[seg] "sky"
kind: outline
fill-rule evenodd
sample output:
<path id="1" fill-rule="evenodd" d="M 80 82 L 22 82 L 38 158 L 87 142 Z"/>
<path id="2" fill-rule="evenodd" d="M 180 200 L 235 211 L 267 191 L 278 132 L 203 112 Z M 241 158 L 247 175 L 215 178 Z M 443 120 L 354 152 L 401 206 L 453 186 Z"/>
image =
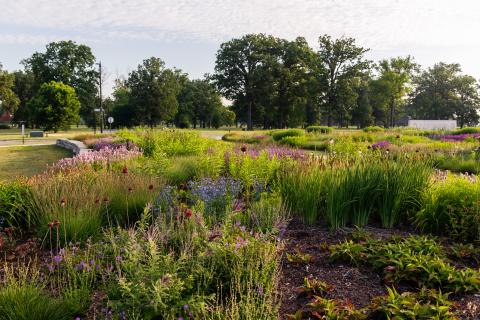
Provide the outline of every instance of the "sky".
<path id="1" fill-rule="evenodd" d="M 109 95 L 114 78 L 126 75 L 145 59 L 152 56 L 161 57 L 169 67 L 177 67 L 188 73 L 193 78 L 201 78 L 204 74 L 213 72 L 216 53 L 221 43 L 248 33 L 265 33 L 292 40 L 298 36 L 304 36 L 313 48 L 317 47 L 318 36 L 323 34 L 354 37 L 359 45 L 370 48 L 367 57 L 373 60 L 410 55 L 425 68 L 439 61 L 460 63 L 465 73 L 480 79 L 480 1 L 474 0 L 240 0 L 0 0 L 0 62 L 6 70 L 14 70 L 22 68 L 20 61 L 36 51 L 43 51 L 48 42 L 62 40 L 73 40 L 91 47 L 95 55 L 105 68 L 108 78 L 105 90 Z"/>

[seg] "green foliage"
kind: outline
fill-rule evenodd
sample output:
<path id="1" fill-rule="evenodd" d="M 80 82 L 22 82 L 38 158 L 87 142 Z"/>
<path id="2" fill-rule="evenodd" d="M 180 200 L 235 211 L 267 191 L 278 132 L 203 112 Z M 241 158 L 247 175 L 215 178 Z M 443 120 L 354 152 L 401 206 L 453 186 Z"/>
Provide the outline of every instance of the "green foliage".
<path id="1" fill-rule="evenodd" d="M 452 320 L 457 319 L 450 310 L 453 304 L 448 298 L 448 294 L 444 294 L 433 289 L 426 289 L 422 288 L 419 293 L 404 292 L 400 294 L 393 288 L 387 288 L 389 294 L 385 297 L 380 297 L 375 300 L 373 308 L 375 309 L 373 317 L 380 317 L 390 319 L 424 319 L 422 320 L 433 319 Z"/>
<path id="2" fill-rule="evenodd" d="M 471 181 L 467 178 L 448 176 L 445 181 L 439 181 L 423 193 L 421 210 L 417 213 L 415 221 L 418 228 L 423 231 L 445 235 L 460 241 L 480 241 L 480 183 Z"/>
<path id="3" fill-rule="evenodd" d="M 135 142 L 143 151 L 145 156 L 150 157 L 165 156 L 176 156 L 197 155 L 202 154 L 207 151 L 209 147 L 213 147 L 214 141 L 204 138 L 202 138 L 198 132 L 182 130 L 144 130 L 142 131 L 138 131 L 133 134 L 128 131 L 121 131 L 116 135 L 124 140 Z"/>
<path id="4" fill-rule="evenodd" d="M 274 141 L 279 141 L 286 137 L 294 137 L 303 136 L 305 133 L 305 131 L 301 129 L 289 129 L 285 130 L 276 130 L 271 133 L 271 135 Z"/>
<path id="5" fill-rule="evenodd" d="M 307 137 L 305 136 L 285 136 L 287 137 L 283 137 L 279 142 L 280 144 L 287 145 L 293 147 L 303 147 L 303 145 L 307 143 Z"/>
<path id="6" fill-rule="evenodd" d="M 333 128 L 332 127 L 324 126 L 307 126 L 305 130 L 310 133 L 312 132 L 315 133 L 328 134 L 333 132 Z"/>
<path id="7" fill-rule="evenodd" d="M 411 236 L 402 240 L 393 238 L 389 241 L 371 240 L 361 243 L 356 243 L 351 240 L 331 247 L 331 259 L 345 261 L 359 265 L 363 264 L 372 265 L 376 270 L 383 271 L 384 281 L 387 284 L 409 283 L 420 288 L 441 288 L 449 292 L 475 292 L 480 289 L 480 275 L 478 271 L 470 268 L 458 269 L 449 264 L 442 249 L 435 240 L 427 237 L 417 237 Z"/>
<path id="8" fill-rule="evenodd" d="M 60 301 L 43 293 L 43 288 L 36 283 L 39 279 L 39 273 L 31 270 L 27 267 L 21 267 L 15 272 L 7 266 L 6 273 L 6 284 L 0 287 L 0 320 L 29 320 L 33 318 L 40 320 L 68 320 L 72 319 L 73 314 L 69 312 L 68 308 Z"/>
<path id="9" fill-rule="evenodd" d="M 93 125 L 93 118 L 92 106 L 96 105 L 97 91 L 97 83 L 99 76 L 95 66 L 96 59 L 88 45 L 78 44 L 73 41 L 59 41 L 47 44 L 45 52 L 36 52 L 29 58 L 23 61 L 26 71 L 24 76 L 25 80 L 24 83 L 33 82 L 32 87 L 34 92 L 44 84 L 53 81 L 57 81 L 74 88 L 76 94 L 81 104 L 80 114 L 85 122 L 90 125 Z M 30 94 L 21 94 L 27 98 Z M 32 77 L 30 81 L 28 77 Z"/>
<path id="10" fill-rule="evenodd" d="M 15 76 L 14 74 L 2 69 L 2 66 L 0 62 L 0 99 L 2 102 L 0 105 L 0 117 L 5 112 L 12 114 L 16 111 L 20 103 L 20 101 L 18 97 L 14 91 Z M 8 125 L 7 128 L 0 128 L 3 129 L 9 129 Z"/>
<path id="11" fill-rule="evenodd" d="M 262 136 L 244 135 L 237 133 L 228 133 L 222 136 L 222 140 L 230 142 L 249 143 L 259 143 L 270 142 L 272 137 L 260 135 Z"/>
<path id="12" fill-rule="evenodd" d="M 51 81 L 51 82 L 42 84 L 37 94 L 29 103 L 29 107 L 32 112 L 35 125 L 36 124 L 42 126 L 47 130 L 52 130 L 56 132 L 61 129 L 69 129 L 71 125 L 79 120 L 80 103 L 73 88 L 60 82 Z"/>
<path id="13" fill-rule="evenodd" d="M 19 226 L 28 227 L 32 225 L 34 221 L 30 211 L 29 204 L 30 190 L 26 183 L 18 181 L 0 183 L 0 227 L 9 226 Z"/>
<path id="14" fill-rule="evenodd" d="M 129 102 L 134 108 L 135 112 L 134 115 L 136 123 L 143 124 L 153 127 L 161 122 L 172 120 L 178 111 L 178 104 L 177 95 L 180 91 L 179 75 L 173 70 L 165 68 L 164 62 L 160 58 L 151 57 L 138 66 L 138 68 L 130 73 L 127 81 L 127 85 L 130 89 Z"/>
<path id="15" fill-rule="evenodd" d="M 430 170 L 425 164 L 410 162 L 401 163 L 380 161 L 373 158 L 368 161 L 362 161 L 347 168 L 325 169 L 321 170 L 310 166 L 299 166 L 282 171 L 280 178 L 280 188 L 282 196 L 286 204 L 293 212 L 302 214 L 308 223 L 316 222 L 321 216 L 325 217 L 330 227 L 336 229 L 350 224 L 362 226 L 372 221 L 380 221 L 383 226 L 390 228 L 405 220 L 418 208 L 422 190 L 427 186 Z"/>
<path id="16" fill-rule="evenodd" d="M 119 171 L 103 172 L 88 171 L 84 168 L 64 174 L 45 174 L 32 180 L 32 209 L 36 219 L 38 235 L 45 240 L 45 244 L 54 245 L 54 240 L 63 243 L 71 241 L 83 241 L 91 237 L 95 238 L 99 236 L 102 226 L 106 225 L 110 226 L 133 223 L 138 218 L 146 204 L 154 197 L 153 191 L 161 186 L 159 181 L 150 177 L 131 173 L 123 174 Z M 49 223 L 57 219 L 60 223 L 59 228 L 52 227 Z M 149 190 L 150 185 L 155 189 Z"/>
<path id="17" fill-rule="evenodd" d="M 384 130 L 384 128 L 379 126 L 370 126 L 363 128 L 363 131 L 366 132 L 383 132 Z"/>
<path id="18" fill-rule="evenodd" d="M 471 134 L 480 133 L 480 127 L 464 127 L 453 131 L 452 134 Z"/>
<path id="19" fill-rule="evenodd" d="M 298 265 L 304 264 L 308 264 L 311 262 L 312 262 L 313 257 L 309 254 L 307 253 L 303 253 L 299 251 L 297 251 L 293 253 L 286 253 L 287 261 L 293 264 Z"/>

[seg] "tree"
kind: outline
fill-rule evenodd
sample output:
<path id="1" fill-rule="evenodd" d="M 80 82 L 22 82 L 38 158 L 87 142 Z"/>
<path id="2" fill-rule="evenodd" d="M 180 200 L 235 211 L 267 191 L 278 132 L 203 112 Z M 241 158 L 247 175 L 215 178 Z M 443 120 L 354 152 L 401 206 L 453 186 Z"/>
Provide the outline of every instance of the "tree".
<path id="1" fill-rule="evenodd" d="M 28 102 L 35 96 L 35 89 L 34 91 L 35 81 L 34 76 L 32 72 L 18 71 L 14 72 L 15 78 L 15 82 L 13 90 L 18 97 L 20 101 L 19 106 L 17 110 L 14 114 L 13 121 L 17 123 L 26 122 L 27 126 L 32 124 L 32 119 L 30 113 L 29 115 Z"/>
<path id="2" fill-rule="evenodd" d="M 412 79 L 417 69 L 418 71 L 418 65 L 414 62 L 412 57 L 408 56 L 404 58 L 400 57 L 387 60 L 381 60 L 378 64 L 376 68 L 379 73 L 378 78 L 373 80 L 371 85 L 375 89 L 371 91 L 376 95 L 374 100 L 379 104 L 375 106 L 378 109 L 384 109 L 381 113 L 387 118 L 384 119 L 386 127 L 391 127 L 395 126 L 396 116 L 398 112 L 402 110 L 406 103 L 408 96 L 412 89 Z"/>
<path id="3" fill-rule="evenodd" d="M 195 129 L 199 124 L 201 127 L 212 126 L 213 118 L 217 117 L 217 121 L 222 122 L 219 117 L 223 107 L 220 94 L 216 89 L 214 85 L 207 80 L 187 80 L 183 86 L 178 97 L 179 105 L 179 111 L 176 116 L 175 120 L 175 124 L 180 127 L 188 127 L 192 124 Z"/>
<path id="4" fill-rule="evenodd" d="M 323 112 L 327 115 L 327 125 L 332 126 L 335 117 L 340 126 L 345 119 L 345 106 L 354 98 L 353 91 L 349 91 L 348 87 L 352 84 L 352 79 L 361 76 L 370 66 L 370 62 L 364 59 L 364 54 L 369 50 L 355 45 L 355 39 L 351 38 L 332 39 L 329 35 L 324 35 L 319 37 L 319 46 L 318 57 L 323 67 L 322 81 L 320 90 L 322 97 Z M 348 99 L 343 102 L 342 99 Z"/>
<path id="5" fill-rule="evenodd" d="M 135 122 L 135 110 L 130 102 L 130 90 L 127 85 L 126 82 L 118 78 L 115 82 L 114 90 L 112 94 L 113 100 L 107 99 L 105 104 L 110 115 L 114 118 L 114 122 L 112 125 L 115 127 L 132 127 L 137 124 L 139 124 Z"/>
<path id="6" fill-rule="evenodd" d="M 33 73 L 35 78 L 35 92 L 44 83 L 48 83 L 51 81 L 61 82 L 74 88 L 77 95 L 81 103 L 81 110 L 80 114 L 87 124 L 93 125 L 94 119 L 94 110 L 96 103 L 98 78 L 98 71 L 95 70 L 95 57 L 88 46 L 76 43 L 72 41 L 60 41 L 47 44 L 45 53 L 36 52 L 30 57 L 22 62 L 25 66 L 27 72 L 29 71 Z"/>
<path id="7" fill-rule="evenodd" d="M 265 113 L 265 100 L 270 98 L 271 90 L 267 91 L 265 87 L 272 83 L 268 81 L 271 75 L 271 63 L 274 56 L 272 53 L 276 47 L 277 39 L 271 36 L 267 36 L 263 34 L 249 34 L 240 38 L 231 40 L 222 44 L 216 56 L 214 80 L 221 93 L 228 99 L 234 101 L 234 109 L 236 109 L 237 119 L 246 121 L 248 131 L 253 129 L 253 115 L 255 112 L 258 116 Z"/>
<path id="8" fill-rule="evenodd" d="M 275 98 L 274 105 L 277 107 L 274 114 L 275 118 L 275 127 L 281 128 L 302 125 L 307 121 L 306 114 L 307 107 L 315 108 L 314 101 L 310 96 L 309 86 L 317 80 L 315 74 L 319 72 L 320 65 L 316 63 L 314 51 L 309 46 L 304 38 L 299 37 L 293 41 L 278 40 L 278 49 L 276 63 L 274 69 Z"/>
<path id="9" fill-rule="evenodd" d="M 17 96 L 13 90 L 15 81 L 15 75 L 6 71 L 7 70 L 2 70 L 2 66 L 0 63 L 0 102 L 1 100 L 0 109 L 0 117 L 3 112 L 7 112 L 13 115 L 17 109 L 20 102 Z"/>
<path id="10" fill-rule="evenodd" d="M 432 67 L 422 72 L 415 80 L 416 87 L 411 96 L 411 103 L 408 108 L 408 113 L 412 116 L 418 119 L 431 119 L 438 120 L 457 119 L 461 127 L 466 124 L 472 125 L 478 123 L 478 111 L 480 104 L 479 100 L 478 83 L 473 77 L 467 75 L 463 75 L 460 65 L 455 63 L 451 64 L 441 62 L 436 64 Z"/>
<path id="11" fill-rule="evenodd" d="M 44 127 L 47 130 L 52 130 L 56 132 L 61 129 L 69 129 L 70 125 L 79 120 L 80 103 L 73 88 L 65 84 L 59 82 L 51 81 L 51 82 L 43 84 L 39 89 L 35 97 L 29 102 L 28 106 L 33 116 L 33 120 L 36 125 Z"/>
<path id="12" fill-rule="evenodd" d="M 153 57 L 144 60 L 142 64 L 138 66 L 137 70 L 131 72 L 127 81 L 127 85 L 130 90 L 130 98 L 129 102 L 134 110 L 135 116 L 135 120 L 139 123 L 148 125 L 152 127 L 163 121 L 164 122 L 172 120 L 178 111 L 178 105 L 177 96 L 180 90 L 180 85 L 178 81 L 178 76 L 176 72 L 166 68 L 164 62 L 158 58 Z"/>
<path id="13" fill-rule="evenodd" d="M 362 80 L 357 90 L 357 98 L 355 110 L 352 113 L 353 122 L 359 127 L 362 128 L 369 126 L 373 123 L 373 118 L 372 114 L 373 112 L 372 107 L 370 102 L 368 80 Z"/>

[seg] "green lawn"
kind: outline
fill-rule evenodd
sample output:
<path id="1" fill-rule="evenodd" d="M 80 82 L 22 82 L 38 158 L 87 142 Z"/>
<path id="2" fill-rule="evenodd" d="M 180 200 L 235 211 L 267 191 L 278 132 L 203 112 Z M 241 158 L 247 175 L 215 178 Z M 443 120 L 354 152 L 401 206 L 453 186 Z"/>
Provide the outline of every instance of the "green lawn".
<path id="1" fill-rule="evenodd" d="M 69 151 L 52 145 L 46 146 L 36 146 L 14 147 L 0 147 L 0 181 L 13 179 L 18 176 L 24 176 L 29 177 L 35 174 L 40 173 L 46 169 L 47 165 L 52 164 L 58 160 L 65 157 L 69 157 L 73 154 Z"/>

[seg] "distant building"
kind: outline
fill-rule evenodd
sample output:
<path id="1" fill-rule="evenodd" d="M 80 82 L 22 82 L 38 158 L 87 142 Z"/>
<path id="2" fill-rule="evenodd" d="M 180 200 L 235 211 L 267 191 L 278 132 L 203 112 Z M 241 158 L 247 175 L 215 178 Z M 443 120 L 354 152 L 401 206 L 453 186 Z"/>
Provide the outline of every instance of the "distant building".
<path id="1" fill-rule="evenodd" d="M 434 130 L 453 130 L 457 128 L 457 121 L 455 120 L 408 120 L 408 127 L 417 128 L 417 129 Z"/>

